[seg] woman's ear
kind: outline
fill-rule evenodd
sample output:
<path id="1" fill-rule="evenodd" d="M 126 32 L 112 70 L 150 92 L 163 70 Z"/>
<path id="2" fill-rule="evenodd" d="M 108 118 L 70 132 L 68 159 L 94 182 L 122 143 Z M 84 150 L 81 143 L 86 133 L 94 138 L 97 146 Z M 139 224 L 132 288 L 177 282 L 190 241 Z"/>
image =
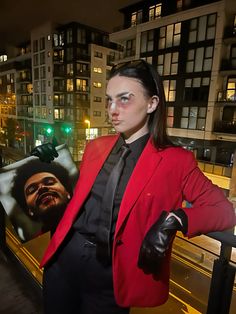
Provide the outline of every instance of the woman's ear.
<path id="1" fill-rule="evenodd" d="M 159 103 L 159 97 L 155 95 L 156 96 L 152 96 L 148 105 L 147 112 L 147 113 L 151 113 L 155 111 Z"/>

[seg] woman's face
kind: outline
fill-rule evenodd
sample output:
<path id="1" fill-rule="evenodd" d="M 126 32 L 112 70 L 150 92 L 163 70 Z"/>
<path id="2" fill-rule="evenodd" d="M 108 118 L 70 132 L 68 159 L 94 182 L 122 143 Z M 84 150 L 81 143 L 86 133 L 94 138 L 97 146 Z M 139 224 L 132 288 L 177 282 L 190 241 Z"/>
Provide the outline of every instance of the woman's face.
<path id="1" fill-rule="evenodd" d="M 109 117 L 116 131 L 123 134 L 127 142 L 131 142 L 137 139 L 148 132 L 148 124 L 149 114 L 155 110 L 158 104 L 158 96 L 149 97 L 147 96 L 143 87 L 139 81 L 135 79 L 117 75 L 110 79 L 108 83 L 106 92 L 107 98 L 107 108 Z"/>

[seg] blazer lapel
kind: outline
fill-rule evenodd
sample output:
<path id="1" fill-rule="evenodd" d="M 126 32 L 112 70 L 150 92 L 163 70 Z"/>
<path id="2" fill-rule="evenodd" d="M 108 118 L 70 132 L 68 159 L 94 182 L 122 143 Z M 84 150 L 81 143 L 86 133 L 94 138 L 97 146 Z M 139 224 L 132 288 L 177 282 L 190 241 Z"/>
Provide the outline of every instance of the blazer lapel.
<path id="1" fill-rule="evenodd" d="M 81 168 L 80 176 L 78 186 L 76 193 L 78 196 L 77 201 L 79 198 L 79 203 L 77 206 L 84 202 L 84 201 L 91 189 L 94 183 L 96 178 L 104 163 L 119 137 L 120 136 L 114 136 L 110 138 L 103 138 L 103 142 L 100 141 L 99 143 L 95 141 L 91 146 L 90 150 L 84 160 L 83 165 Z"/>
<path id="2" fill-rule="evenodd" d="M 161 155 L 156 148 L 152 145 L 150 140 L 149 140 L 137 163 L 131 176 L 125 191 L 121 204 L 119 212 L 118 219 L 116 227 L 116 233 L 118 233 L 122 225 L 133 206 L 144 188 L 147 184 L 151 178 L 156 168 L 162 159 Z"/>

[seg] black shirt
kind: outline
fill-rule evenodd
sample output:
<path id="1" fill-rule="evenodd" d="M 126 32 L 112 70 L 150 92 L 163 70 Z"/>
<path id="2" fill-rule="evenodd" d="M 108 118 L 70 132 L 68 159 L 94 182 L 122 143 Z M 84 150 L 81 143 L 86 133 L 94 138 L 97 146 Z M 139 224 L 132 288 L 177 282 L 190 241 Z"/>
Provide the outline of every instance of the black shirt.
<path id="1" fill-rule="evenodd" d="M 107 181 L 110 174 L 113 168 L 118 161 L 121 153 L 121 146 L 125 144 L 124 139 L 120 136 L 116 144 L 105 162 L 96 179 L 89 195 L 83 206 L 77 219 L 74 224 L 74 229 L 81 233 L 86 234 L 95 235 L 98 226 L 100 214 L 102 209 L 102 198 L 104 194 Z M 114 203 L 113 213 L 112 230 L 112 234 L 114 234 L 117 219 L 120 206 L 124 192 L 130 177 L 139 158 L 149 138 L 149 134 L 146 134 L 128 145 L 130 149 L 130 152 L 125 161 L 125 165 L 118 184 L 115 196 Z"/>

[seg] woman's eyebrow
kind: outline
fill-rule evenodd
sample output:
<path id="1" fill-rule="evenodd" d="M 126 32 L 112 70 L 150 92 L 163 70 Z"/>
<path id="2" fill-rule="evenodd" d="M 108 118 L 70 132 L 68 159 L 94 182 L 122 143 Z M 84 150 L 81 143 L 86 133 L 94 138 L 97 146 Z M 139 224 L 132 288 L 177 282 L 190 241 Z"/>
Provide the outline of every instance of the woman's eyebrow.
<path id="1" fill-rule="evenodd" d="M 118 93 L 115 97 L 120 97 L 124 96 L 128 94 L 129 95 L 135 95 L 133 93 L 129 91 L 125 91 L 125 92 Z M 112 98 L 111 97 L 111 96 L 107 94 L 106 93 L 106 97 Z"/>

